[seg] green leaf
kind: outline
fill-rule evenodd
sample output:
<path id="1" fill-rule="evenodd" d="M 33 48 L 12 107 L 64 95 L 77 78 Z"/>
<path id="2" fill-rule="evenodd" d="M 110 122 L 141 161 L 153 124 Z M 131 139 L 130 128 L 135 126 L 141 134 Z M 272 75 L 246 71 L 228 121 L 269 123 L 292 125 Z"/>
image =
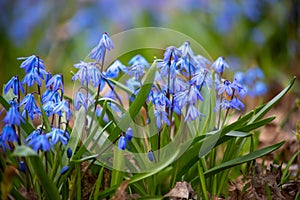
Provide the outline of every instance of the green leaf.
<path id="1" fill-rule="evenodd" d="M 289 171 L 289 169 L 292 164 L 297 157 L 300 152 L 299 150 L 298 152 L 294 153 L 294 154 L 287 164 L 284 170 L 283 171 L 281 178 L 280 184 L 281 183 L 282 184 L 286 181 L 288 177 L 287 175 Z"/>
<path id="2" fill-rule="evenodd" d="M 294 77 L 290 82 L 288 86 L 284 89 L 276 96 L 270 101 L 262 108 L 253 116 L 249 123 L 250 124 L 256 121 L 261 119 L 274 105 L 276 103 L 290 90 L 293 85 L 295 81 L 296 77 Z"/>
<path id="3" fill-rule="evenodd" d="M 211 176 L 219 172 L 232 167 L 248 162 L 263 156 L 268 154 L 272 152 L 281 147 L 284 143 L 284 141 L 271 146 L 269 146 L 264 148 L 248 154 L 244 156 L 239 157 L 226 162 L 222 163 L 219 165 L 206 171 L 205 172 L 204 174 L 206 177 Z"/>
<path id="4" fill-rule="evenodd" d="M 33 150 L 29 147 L 27 146 L 16 146 L 16 147 L 13 152 L 12 156 L 24 157 L 29 156 L 37 156 L 38 154 Z"/>
<path id="5" fill-rule="evenodd" d="M 269 123 L 275 119 L 277 117 L 273 116 L 271 117 L 269 117 L 265 119 L 252 123 L 237 129 L 237 131 L 248 132 L 252 131 L 253 130 L 263 126 Z"/>
<path id="6" fill-rule="evenodd" d="M 131 123 L 132 119 L 134 119 L 139 112 L 141 108 L 144 104 L 153 85 L 156 69 L 156 61 L 154 61 L 146 75 L 144 82 L 136 98 L 129 108 L 129 110 L 125 115 L 120 121 L 110 135 L 109 138 L 110 141 L 113 141 L 122 131 L 127 130 Z"/>

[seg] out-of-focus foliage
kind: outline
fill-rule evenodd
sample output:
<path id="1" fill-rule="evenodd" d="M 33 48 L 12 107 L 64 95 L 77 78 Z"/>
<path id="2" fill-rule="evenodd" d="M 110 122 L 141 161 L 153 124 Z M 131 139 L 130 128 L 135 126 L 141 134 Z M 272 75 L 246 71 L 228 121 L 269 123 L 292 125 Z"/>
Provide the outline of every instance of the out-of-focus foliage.
<path id="1" fill-rule="evenodd" d="M 0 1 L 0 62 L 0 85 L 8 81 L 9 77 L 17 73 L 19 62 L 16 58 L 22 56 L 26 56 L 30 53 L 35 53 L 44 57 L 47 66 L 54 66 L 52 71 L 65 73 L 66 80 L 70 80 L 72 65 L 87 55 L 88 49 L 96 44 L 101 34 L 106 31 L 112 34 L 132 28 L 150 26 L 164 27 L 173 29 L 189 35 L 201 44 L 213 58 L 223 55 L 228 58 L 233 67 L 244 69 L 258 65 L 263 69 L 268 79 L 284 80 L 287 73 L 299 76 L 299 35 L 299 6 L 299 2 L 295 0 L 290 1 L 268 0 L 230 0 L 226 1 L 190 0 L 185 1 L 181 0 L 167 1 L 162 0 L 148 1 L 131 0 L 127 1 L 117 0 L 107 0 L 47 1 L 29 0 L 19 1 Z M 144 35 L 149 39 L 152 35 Z"/>

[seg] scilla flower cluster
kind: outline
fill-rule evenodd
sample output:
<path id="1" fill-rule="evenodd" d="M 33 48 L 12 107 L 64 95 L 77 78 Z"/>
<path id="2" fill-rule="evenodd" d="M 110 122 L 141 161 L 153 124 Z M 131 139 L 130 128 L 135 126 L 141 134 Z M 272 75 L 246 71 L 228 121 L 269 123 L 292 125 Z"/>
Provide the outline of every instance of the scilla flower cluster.
<path id="1" fill-rule="evenodd" d="M 171 46 L 166 48 L 162 59 L 157 59 L 157 69 L 152 87 L 145 103 L 153 110 L 156 126 L 159 132 L 165 127 L 172 127 L 176 116 L 185 122 L 189 122 L 206 117 L 199 108 L 204 106 L 202 94 L 204 87 L 215 91 L 217 101 L 214 111 L 219 113 L 219 121 L 216 128 L 220 128 L 221 111 L 225 110 L 225 120 L 230 110 L 244 110 L 243 98 L 247 95 L 247 91 L 251 91 L 250 94 L 263 94 L 266 90 L 262 82 L 263 74 L 258 68 L 254 68 L 245 73 L 237 72 L 232 81 L 223 78 L 224 71 L 230 68 L 223 57 L 219 57 L 213 62 L 202 56 L 194 53 L 189 42 L 185 42 L 179 47 Z M 16 75 L 8 81 L 4 89 L 5 94 L 9 93 L 14 97 L 9 102 L 6 114 L 3 120 L 4 126 L 0 138 L 0 148 L 5 150 L 14 149 L 15 145 L 25 144 L 38 152 L 47 152 L 53 150 L 57 143 L 65 147 L 70 137 L 68 131 L 71 114 L 71 106 L 69 101 L 64 98 L 64 82 L 62 73 L 53 75 L 47 71 L 43 60 L 37 56 L 33 55 L 25 58 L 19 58 L 22 62 L 20 68 L 24 69 L 26 74 L 22 80 Z M 93 114 L 91 118 L 85 117 L 84 126 L 87 132 L 91 131 L 93 124 L 99 117 L 105 124 L 112 120 L 107 111 L 98 100 L 103 97 L 111 100 L 107 104 L 113 112 L 118 113 L 121 118 L 124 111 L 119 107 L 133 102 L 138 94 L 142 85 L 143 78 L 150 66 L 147 60 L 141 55 L 135 55 L 125 66 L 121 61 L 117 60 L 107 67 L 104 66 L 105 57 L 114 47 L 113 42 L 107 33 L 103 33 L 98 44 L 89 54 L 90 62 L 81 61 L 73 66 L 78 70 L 73 76 L 72 81 L 78 81 L 80 86 L 76 93 L 73 104 L 75 110 L 84 109 L 87 117 L 90 110 Z M 131 126 L 115 140 L 120 150 L 125 150 L 134 135 Z M 118 79 L 122 74 L 129 77 L 124 84 L 129 92 L 127 100 L 124 95 L 120 96 L 115 89 L 114 79 Z M 31 134 L 24 137 L 22 127 L 28 123 L 32 129 Z M 144 125 L 152 120 L 146 119 Z"/>

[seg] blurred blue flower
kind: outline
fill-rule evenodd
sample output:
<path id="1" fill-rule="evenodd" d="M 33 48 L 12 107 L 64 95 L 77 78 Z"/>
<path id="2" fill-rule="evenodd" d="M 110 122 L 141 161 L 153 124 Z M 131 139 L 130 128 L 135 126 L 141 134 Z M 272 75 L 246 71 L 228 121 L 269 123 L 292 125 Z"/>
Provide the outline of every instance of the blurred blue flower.
<path id="1" fill-rule="evenodd" d="M 50 140 L 52 144 L 53 145 L 54 145 L 59 141 L 64 145 L 66 145 L 67 144 L 70 137 L 67 131 L 57 128 L 52 128 L 52 131 L 46 134 L 47 139 L 48 138 L 52 138 Z"/>
<path id="2" fill-rule="evenodd" d="M 133 132 L 131 128 L 128 128 L 125 134 L 126 139 L 127 141 L 131 141 L 131 140 L 133 136 Z"/>
<path id="3" fill-rule="evenodd" d="M 32 147 L 35 151 L 41 150 L 45 152 L 48 151 L 50 151 L 51 147 L 52 147 L 46 136 L 47 135 L 45 135 L 41 133 L 42 134 L 36 134 L 34 138 L 33 136 L 28 143 L 27 144 L 27 145 Z"/>
<path id="4" fill-rule="evenodd" d="M 5 125 L 2 131 L 2 135 L 1 135 L 3 140 L 9 142 L 13 142 L 18 141 L 18 137 L 13 127 L 12 126 L 7 124 L 8 125 Z"/>
<path id="5" fill-rule="evenodd" d="M 86 62 L 80 61 L 80 63 L 74 64 L 74 67 L 79 69 L 76 74 L 72 77 L 72 81 L 74 81 L 78 79 L 80 80 L 81 85 L 84 85 L 85 81 L 88 85 L 90 80 L 90 79 L 88 75 L 87 68 L 89 64 Z"/>
<path id="6" fill-rule="evenodd" d="M 242 98 L 244 98 L 245 97 L 247 93 L 247 89 L 235 79 L 234 80 L 231 85 L 231 87 L 235 90 L 235 94 L 237 94 Z"/>
<path id="7" fill-rule="evenodd" d="M 47 101 L 43 106 L 43 108 L 45 112 L 45 113 L 47 116 L 48 117 L 52 115 L 53 114 L 53 110 L 55 106 L 55 103 L 52 101 Z"/>
<path id="8" fill-rule="evenodd" d="M 152 151 L 150 151 L 152 150 L 148 151 L 147 156 L 149 160 L 149 161 L 153 162 L 154 160 L 154 156 Z"/>
<path id="9" fill-rule="evenodd" d="M 86 94 L 84 94 L 80 91 L 79 90 L 76 94 L 74 101 L 74 106 L 76 110 L 79 110 L 81 106 L 81 105 L 87 110 L 90 105 L 94 102 L 91 98 L 91 96 L 92 95 L 88 94 L 89 95 L 87 98 Z"/>
<path id="10" fill-rule="evenodd" d="M 263 79 L 264 78 L 264 74 L 262 70 L 260 68 L 256 67 L 252 68 L 251 68 L 245 72 L 245 80 L 246 84 L 251 85 L 255 82 L 255 80 L 259 79 Z"/>
<path id="11" fill-rule="evenodd" d="M 187 89 L 188 85 L 185 81 L 178 77 L 177 77 L 173 79 L 171 79 L 171 83 L 170 92 L 171 94 L 175 94 L 179 92 L 183 91 Z"/>
<path id="12" fill-rule="evenodd" d="M 53 91 L 50 89 L 46 90 L 42 95 L 42 103 L 44 103 L 44 104 L 48 102 L 48 101 L 52 101 L 53 103 L 57 103 L 61 101 L 61 95 L 59 91 Z"/>
<path id="13" fill-rule="evenodd" d="M 194 120 L 198 117 L 202 116 L 204 117 L 205 115 L 201 113 L 200 112 L 193 104 L 188 104 L 187 109 L 186 115 L 184 120 L 185 122 L 188 121 Z"/>
<path id="14" fill-rule="evenodd" d="M 177 66 L 177 63 L 172 60 L 171 62 L 164 62 L 166 61 L 158 63 L 157 68 L 160 69 L 160 75 L 163 77 L 169 77 L 170 74 L 170 78 L 173 79 L 175 78 L 177 73 L 179 73 L 179 70 Z"/>
<path id="15" fill-rule="evenodd" d="M 180 50 L 173 46 L 170 46 L 166 48 L 164 55 L 164 62 L 167 63 L 172 61 L 170 60 L 174 60 L 174 62 L 177 62 L 179 60 L 179 56 L 183 55 L 182 54 L 181 50 Z"/>
<path id="16" fill-rule="evenodd" d="M 19 112 L 17 108 L 17 103 L 14 101 L 10 101 L 10 105 L 11 105 L 9 109 L 6 114 L 6 115 L 3 120 L 4 123 L 7 124 L 12 125 L 16 125 L 20 126 L 21 122 L 24 122 L 24 120 Z"/>
<path id="17" fill-rule="evenodd" d="M 10 147 L 2 137 L 2 135 L 0 135 L 0 149 L 1 149 L 5 152 L 7 149 L 11 150 L 11 148 Z"/>
<path id="18" fill-rule="evenodd" d="M 128 73 L 129 76 L 135 76 L 133 77 L 137 80 L 139 80 L 139 78 L 143 76 L 144 72 L 144 65 L 140 64 L 135 64 L 131 66 L 130 67 L 127 73 Z"/>
<path id="19" fill-rule="evenodd" d="M 184 42 L 178 49 L 180 51 L 181 51 L 183 59 L 184 58 L 188 57 L 190 58 L 194 57 L 194 51 L 193 53 L 192 49 L 190 45 L 190 42 L 188 41 Z"/>
<path id="20" fill-rule="evenodd" d="M 21 172 L 26 173 L 26 167 L 24 161 L 20 161 L 19 165 L 20 171 L 23 171 Z"/>
<path id="21" fill-rule="evenodd" d="M 62 175 L 66 173 L 68 171 L 69 167 L 70 166 L 66 166 L 62 167 L 60 174 Z"/>
<path id="22" fill-rule="evenodd" d="M 177 105 L 180 110 L 182 108 L 187 104 L 188 100 L 188 94 L 189 92 L 187 88 L 186 90 L 184 90 L 175 94 L 174 97 L 175 104 Z"/>
<path id="23" fill-rule="evenodd" d="M 93 48 L 89 55 L 90 58 L 95 60 L 99 62 L 100 61 L 104 58 L 106 50 L 110 50 L 114 48 L 113 42 L 112 41 L 108 35 L 107 33 L 104 33 L 101 38 L 97 46 Z"/>
<path id="24" fill-rule="evenodd" d="M 199 100 L 203 101 L 203 98 L 197 86 L 195 85 L 191 85 L 189 89 L 188 98 L 187 96 L 187 101 L 192 104 L 196 103 Z"/>
<path id="25" fill-rule="evenodd" d="M 40 115 L 41 113 L 40 109 L 37 105 L 35 101 L 34 95 L 31 93 L 30 93 L 26 95 L 22 101 L 21 100 L 20 106 L 24 105 L 24 109 L 22 115 L 25 116 L 26 112 L 27 112 L 29 116 L 33 121 L 35 113 L 36 115 Z"/>
<path id="26" fill-rule="evenodd" d="M 215 63 L 212 63 L 211 67 L 216 73 L 217 71 L 217 73 L 222 75 L 226 67 L 227 68 L 229 69 L 229 66 L 225 61 L 224 57 L 220 57 L 218 58 L 213 62 Z"/>
<path id="27" fill-rule="evenodd" d="M 67 149 L 67 157 L 70 159 L 71 158 L 73 153 L 72 154 L 72 150 L 69 146 Z"/>
<path id="28" fill-rule="evenodd" d="M 126 73 L 127 71 L 127 67 L 124 65 L 118 60 L 116 60 L 113 64 L 108 67 L 106 71 L 106 76 L 109 78 L 114 78 L 118 77 L 119 72 L 120 70 Z"/>
<path id="29" fill-rule="evenodd" d="M 207 59 L 201 55 L 196 55 L 194 58 L 195 62 L 197 63 L 198 69 L 205 68 L 206 68 L 207 65 L 211 65 L 211 62 Z"/>
<path id="30" fill-rule="evenodd" d="M 144 67 L 149 68 L 150 66 L 148 62 L 144 57 L 139 54 L 136 55 L 130 59 L 131 60 L 127 63 L 130 65 L 142 65 Z"/>
<path id="31" fill-rule="evenodd" d="M 224 80 L 223 83 L 219 84 L 217 88 L 218 92 L 218 95 L 220 95 L 224 93 L 225 92 L 230 96 L 234 95 L 233 94 L 233 88 L 231 82 L 227 80 Z"/>
<path id="32" fill-rule="evenodd" d="M 121 136 L 118 141 L 118 148 L 121 150 L 125 150 L 126 148 L 126 142 L 127 144 L 125 136 Z"/>
<path id="33" fill-rule="evenodd" d="M 156 126 L 160 129 L 164 123 L 168 125 L 169 127 L 170 123 L 170 120 L 168 118 L 168 114 L 165 110 L 163 106 L 161 106 L 157 105 L 154 110 L 154 114 L 156 118 Z"/>
<path id="34" fill-rule="evenodd" d="M 42 130 L 41 129 L 38 129 L 34 130 L 30 135 L 29 134 L 25 140 L 25 143 L 27 143 L 32 140 L 36 137 L 40 135 L 42 132 Z"/>
<path id="35" fill-rule="evenodd" d="M 266 94 L 267 90 L 267 88 L 266 84 L 260 81 L 257 81 L 254 85 L 252 89 L 250 90 L 249 95 L 253 97 L 258 96 L 260 96 Z"/>
<path id="36" fill-rule="evenodd" d="M 71 115 L 71 111 L 69 103 L 69 101 L 65 100 L 63 100 L 61 101 L 55 105 L 54 110 L 53 108 L 53 113 L 58 114 L 60 116 L 62 116 L 63 111 L 66 115 L 66 118 L 69 122 Z"/>
<path id="37" fill-rule="evenodd" d="M 190 81 L 190 84 L 195 84 L 195 85 L 200 87 L 205 86 L 211 87 L 213 82 L 213 81 L 210 74 L 209 70 L 202 68 L 204 69 L 199 70 L 198 72 L 194 74 Z"/>
<path id="38" fill-rule="evenodd" d="M 18 77 L 19 76 L 13 76 L 7 83 L 5 86 L 4 90 L 4 94 L 5 94 L 11 89 L 13 89 L 13 93 L 14 95 L 18 95 L 21 90 L 23 94 L 24 93 L 24 89 Z"/>
<path id="39" fill-rule="evenodd" d="M 21 57 L 17 59 L 20 60 L 26 60 L 21 63 L 20 68 L 25 68 L 25 72 L 28 73 L 29 73 L 35 68 L 39 68 L 39 70 L 45 70 L 44 61 L 37 56 L 36 55 L 32 55 L 28 57 Z"/>
<path id="40" fill-rule="evenodd" d="M 36 82 L 40 87 L 42 84 L 41 78 L 42 80 L 47 73 L 45 70 L 36 68 L 32 68 L 32 70 L 28 72 L 27 73 L 23 79 L 22 82 L 22 84 L 27 84 L 29 87 L 33 86 L 34 82 Z"/>
<path id="41" fill-rule="evenodd" d="M 231 100 L 229 100 L 223 99 L 221 103 L 220 103 L 215 107 L 219 107 L 219 106 L 224 109 L 234 109 L 238 110 L 242 109 L 243 111 L 244 107 L 244 104 L 237 98 L 235 97 Z"/>
<path id="42" fill-rule="evenodd" d="M 46 88 L 50 89 L 51 87 L 53 91 L 55 91 L 61 88 L 61 89 L 64 94 L 64 89 L 63 78 L 61 74 L 58 74 L 54 75 L 51 79 L 50 78 L 46 84 Z"/>
<path id="43" fill-rule="evenodd" d="M 153 103 L 154 105 L 163 106 L 169 107 L 171 104 L 170 100 L 166 97 L 165 93 L 161 92 L 157 92 L 153 99 Z"/>

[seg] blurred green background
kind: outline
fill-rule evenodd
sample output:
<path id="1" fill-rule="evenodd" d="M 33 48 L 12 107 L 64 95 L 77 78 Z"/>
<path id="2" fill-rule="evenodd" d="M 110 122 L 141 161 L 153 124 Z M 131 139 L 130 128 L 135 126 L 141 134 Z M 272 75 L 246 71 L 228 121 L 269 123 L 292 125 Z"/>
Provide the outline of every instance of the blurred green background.
<path id="1" fill-rule="evenodd" d="M 62 1 L 58 0 L 49 1 L 35 0 L 1 0 L 0 5 L 0 79 L 1 85 L 9 80 L 12 75 L 24 73 L 18 68 L 21 62 L 15 58 L 35 54 L 44 59 L 47 67 L 53 73 L 64 73 L 67 83 L 71 83 L 71 75 L 69 71 L 73 70 L 73 65 L 86 57 L 93 46 L 97 44 L 102 33 L 107 32 L 111 35 L 133 28 L 142 27 L 165 27 L 181 32 L 193 38 L 203 46 L 214 60 L 219 56 L 224 56 L 235 70 L 245 70 L 250 67 L 257 66 L 261 67 L 265 73 L 268 83 L 273 87 L 283 85 L 294 75 L 299 77 L 300 47 L 299 39 L 300 35 L 300 4 L 298 0 L 229 0 L 225 1 L 217 0 L 148 0 L 144 1 L 134 0 L 79 0 L 75 1 L 71 0 Z M 142 37 L 151 37 L 151 35 L 146 35 Z M 153 58 L 145 56 L 150 60 Z"/>

